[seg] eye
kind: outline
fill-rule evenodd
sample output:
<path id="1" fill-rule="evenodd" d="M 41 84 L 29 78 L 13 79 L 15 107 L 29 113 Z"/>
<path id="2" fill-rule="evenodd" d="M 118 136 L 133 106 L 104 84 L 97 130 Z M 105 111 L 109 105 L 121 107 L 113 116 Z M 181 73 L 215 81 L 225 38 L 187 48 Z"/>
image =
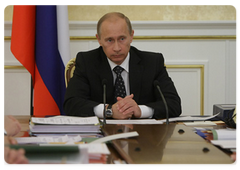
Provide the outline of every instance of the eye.
<path id="1" fill-rule="evenodd" d="M 121 41 L 125 40 L 125 37 L 121 37 L 120 39 Z"/>
<path id="2" fill-rule="evenodd" d="M 112 39 L 109 39 L 106 41 L 111 43 L 112 41 Z"/>

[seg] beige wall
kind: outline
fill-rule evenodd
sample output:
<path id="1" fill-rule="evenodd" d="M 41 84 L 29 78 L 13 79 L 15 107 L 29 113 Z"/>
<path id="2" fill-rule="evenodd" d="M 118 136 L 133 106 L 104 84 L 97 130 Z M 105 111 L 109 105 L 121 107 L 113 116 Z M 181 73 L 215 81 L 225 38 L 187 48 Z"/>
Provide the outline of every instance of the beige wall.
<path id="1" fill-rule="evenodd" d="M 234 6 L 209 6 L 211 5 L 203 6 L 160 6 L 156 5 L 152 6 L 115 6 L 117 5 L 111 6 L 95 6 L 97 5 L 89 6 L 78 6 L 72 5 L 68 6 L 69 16 L 69 21 L 96 21 L 103 15 L 108 12 L 112 12 L 114 11 L 121 12 L 128 16 L 130 20 L 134 21 L 139 20 L 137 21 L 147 20 L 170 21 L 177 21 L 198 20 L 210 20 L 214 21 L 221 20 L 236 20 L 236 11 Z M 11 6 L 6 6 L 4 13 L 4 21 L 11 21 L 12 17 L 13 7 Z"/>

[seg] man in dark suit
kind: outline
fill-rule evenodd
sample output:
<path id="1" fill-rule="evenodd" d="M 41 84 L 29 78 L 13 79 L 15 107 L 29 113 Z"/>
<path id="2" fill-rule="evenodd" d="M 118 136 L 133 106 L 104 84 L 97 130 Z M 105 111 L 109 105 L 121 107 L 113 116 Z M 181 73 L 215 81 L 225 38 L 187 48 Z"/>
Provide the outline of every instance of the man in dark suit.
<path id="1" fill-rule="evenodd" d="M 96 115 L 101 118 L 103 117 L 103 112 L 104 108 L 103 101 L 103 79 L 107 89 L 106 99 L 107 107 L 106 106 L 107 116 L 116 119 L 143 118 L 152 118 L 159 119 L 166 118 L 166 112 L 164 104 L 157 89 L 154 85 L 154 81 L 157 80 L 168 105 L 169 111 L 169 117 L 175 117 L 181 115 L 181 101 L 179 97 L 172 81 L 168 74 L 164 65 L 164 59 L 161 53 L 154 53 L 141 51 L 130 45 L 132 41 L 134 33 L 129 20 L 124 14 L 114 12 L 104 15 L 99 21 L 97 27 L 97 37 L 100 47 L 96 49 L 86 52 L 78 52 L 76 59 L 76 66 L 74 74 L 68 85 L 65 97 L 64 110 L 67 115 L 80 116 L 92 116 Z M 121 66 L 122 71 L 119 76 L 114 70 L 115 66 Z M 124 92 L 119 92 L 119 86 L 114 84 L 118 81 L 123 82 L 124 86 L 120 85 Z M 120 96 L 116 96 L 116 89 L 120 94 Z"/>

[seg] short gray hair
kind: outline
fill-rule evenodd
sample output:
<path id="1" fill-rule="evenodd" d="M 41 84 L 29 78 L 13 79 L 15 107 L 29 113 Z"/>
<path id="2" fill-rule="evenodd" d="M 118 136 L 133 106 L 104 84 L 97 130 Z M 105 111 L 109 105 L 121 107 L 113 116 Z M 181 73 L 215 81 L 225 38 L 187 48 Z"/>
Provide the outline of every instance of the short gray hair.
<path id="1" fill-rule="evenodd" d="M 101 36 L 100 33 L 100 29 L 103 22 L 104 21 L 111 17 L 116 16 L 120 18 L 125 19 L 125 20 L 127 24 L 128 30 L 131 35 L 132 31 L 132 26 L 130 21 L 128 17 L 123 14 L 119 12 L 110 12 L 112 13 L 108 13 L 101 17 L 97 24 L 97 33 L 99 37 Z"/>

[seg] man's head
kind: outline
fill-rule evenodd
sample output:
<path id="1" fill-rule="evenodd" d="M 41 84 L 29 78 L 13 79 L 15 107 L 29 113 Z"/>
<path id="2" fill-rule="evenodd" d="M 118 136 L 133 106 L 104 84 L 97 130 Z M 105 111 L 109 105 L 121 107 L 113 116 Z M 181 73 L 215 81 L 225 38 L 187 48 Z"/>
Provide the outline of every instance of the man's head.
<path id="1" fill-rule="evenodd" d="M 103 16 L 98 22 L 97 27 L 97 34 L 96 36 L 100 45 L 103 49 L 108 58 L 115 63 L 119 65 L 125 60 L 130 49 L 130 45 L 132 41 L 134 32 L 132 29 L 131 23 L 127 17 L 120 13 L 114 12 L 112 13 L 108 13 Z"/>

